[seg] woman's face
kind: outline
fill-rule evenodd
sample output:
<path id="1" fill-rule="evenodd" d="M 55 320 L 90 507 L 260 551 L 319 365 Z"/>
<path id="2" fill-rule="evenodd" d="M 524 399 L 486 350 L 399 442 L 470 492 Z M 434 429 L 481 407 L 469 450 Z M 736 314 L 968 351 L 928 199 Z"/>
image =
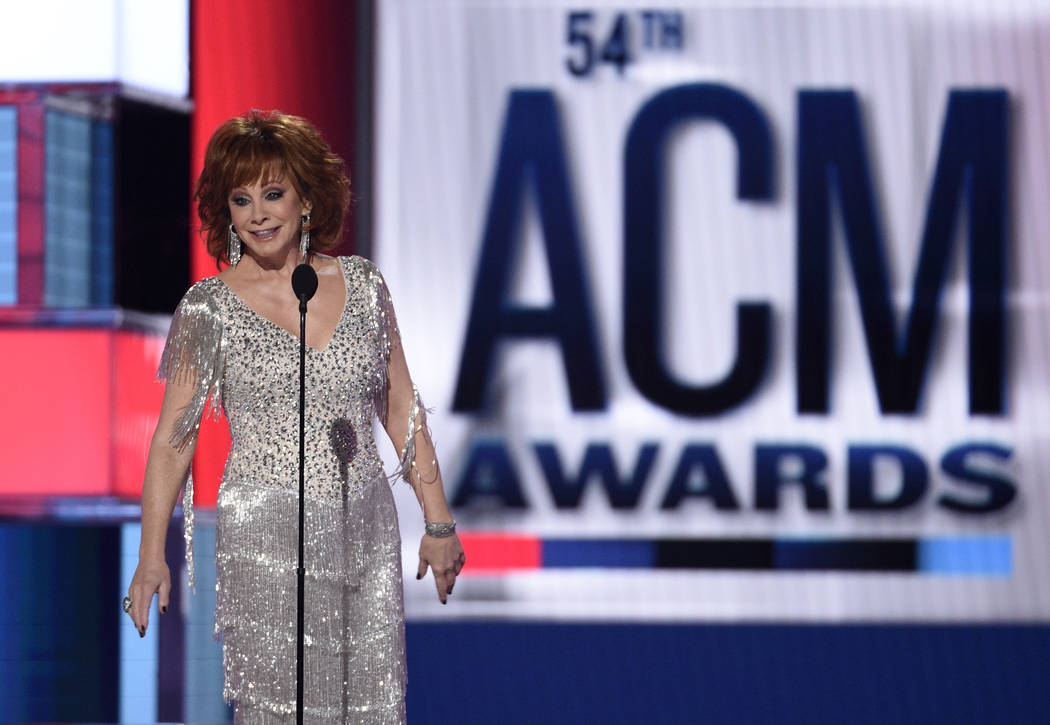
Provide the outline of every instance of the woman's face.
<path id="1" fill-rule="evenodd" d="M 309 213 L 311 205 L 299 198 L 294 186 L 286 181 L 283 176 L 269 181 L 235 188 L 229 194 L 229 206 L 232 222 L 238 235 L 246 247 L 246 251 L 258 257 L 269 258 L 279 258 L 288 254 L 291 247 L 298 247 L 302 216 Z"/>

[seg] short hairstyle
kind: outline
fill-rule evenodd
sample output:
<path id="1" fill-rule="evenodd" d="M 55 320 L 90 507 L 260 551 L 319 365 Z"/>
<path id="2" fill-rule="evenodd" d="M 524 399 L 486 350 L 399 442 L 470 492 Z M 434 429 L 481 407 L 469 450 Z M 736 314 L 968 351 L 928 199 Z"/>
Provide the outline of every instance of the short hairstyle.
<path id="1" fill-rule="evenodd" d="M 230 223 L 229 194 L 235 187 L 287 177 L 301 199 L 312 204 L 310 216 L 311 249 L 324 251 L 335 246 L 340 242 L 343 223 L 350 201 L 350 184 L 343 160 L 332 151 L 317 129 L 306 119 L 276 111 L 253 110 L 228 120 L 217 128 L 207 145 L 203 169 L 198 179 L 194 197 L 207 248 L 218 264 L 228 262 L 227 247 Z"/>

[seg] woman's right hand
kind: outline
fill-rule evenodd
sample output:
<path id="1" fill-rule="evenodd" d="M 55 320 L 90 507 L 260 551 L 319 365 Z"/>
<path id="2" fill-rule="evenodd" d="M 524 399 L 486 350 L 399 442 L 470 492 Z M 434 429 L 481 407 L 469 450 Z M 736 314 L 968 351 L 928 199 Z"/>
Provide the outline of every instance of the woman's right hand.
<path id="1" fill-rule="evenodd" d="M 128 593 L 132 603 L 129 613 L 136 628 L 140 632 L 140 637 L 144 637 L 149 619 L 149 610 L 154 594 L 158 595 L 159 610 L 162 614 L 167 612 L 171 587 L 171 581 L 169 568 L 163 560 L 157 561 L 140 561 L 133 576 Z"/>

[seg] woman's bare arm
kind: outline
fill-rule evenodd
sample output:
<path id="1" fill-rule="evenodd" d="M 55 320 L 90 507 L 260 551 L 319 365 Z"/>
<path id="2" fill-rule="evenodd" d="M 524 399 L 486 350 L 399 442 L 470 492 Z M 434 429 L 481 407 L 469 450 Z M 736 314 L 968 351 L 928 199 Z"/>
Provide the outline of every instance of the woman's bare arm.
<path id="1" fill-rule="evenodd" d="M 397 334 L 393 334 L 388 366 L 387 414 L 384 427 L 409 473 L 408 477 L 423 510 L 425 520 L 429 522 L 449 522 L 453 520 L 447 501 L 433 443 L 426 424 L 426 412 L 418 401 L 418 395 L 412 383 L 403 349 Z M 458 536 L 454 535 L 448 537 L 436 538 L 424 535 L 420 545 L 420 560 L 417 573 L 417 580 L 424 576 L 428 567 L 433 571 L 439 599 L 445 603 L 466 560 Z M 405 449 L 409 448 L 409 459 L 405 460 Z"/>
<path id="2" fill-rule="evenodd" d="M 171 586 L 170 572 L 165 560 L 165 540 L 172 513 L 196 446 L 195 434 L 179 449 L 172 440 L 176 422 L 196 391 L 196 381 L 167 382 L 159 419 L 150 445 L 142 491 L 142 518 L 139 563 L 129 588 L 132 607 L 129 613 L 142 637 L 148 624 L 150 606 L 154 594 L 158 594 L 158 602 L 161 612 L 167 611 Z"/>

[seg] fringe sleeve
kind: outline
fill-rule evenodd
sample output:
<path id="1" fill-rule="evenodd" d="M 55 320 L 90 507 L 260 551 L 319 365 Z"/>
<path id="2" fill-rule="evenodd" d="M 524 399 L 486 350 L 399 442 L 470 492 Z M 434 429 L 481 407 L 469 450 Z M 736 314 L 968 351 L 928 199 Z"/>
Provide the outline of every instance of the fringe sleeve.
<path id="1" fill-rule="evenodd" d="M 181 450 L 196 437 L 209 397 L 213 413 L 221 404 L 221 383 L 223 374 L 222 335 L 222 323 L 217 304 L 202 283 L 196 283 L 184 296 L 173 316 L 157 375 L 158 379 L 170 383 L 195 385 L 193 397 L 180 413 L 169 439 L 174 448 Z M 193 551 L 193 491 L 192 464 L 187 472 L 183 488 L 184 535 L 186 545 L 186 562 L 190 587 L 195 590 Z"/>
<path id="2" fill-rule="evenodd" d="M 385 426 L 387 421 L 388 411 L 388 383 L 387 368 L 392 348 L 395 344 L 400 345 L 400 335 L 393 307 L 392 299 L 384 279 L 375 264 L 369 260 L 359 257 L 365 270 L 369 305 L 374 323 L 374 332 L 377 342 L 378 358 L 375 362 L 375 374 L 373 404 L 375 414 Z"/>
<path id="3" fill-rule="evenodd" d="M 208 399 L 212 398 L 212 410 L 217 409 L 221 403 L 221 382 L 223 370 L 221 315 L 214 299 L 199 282 L 187 292 L 174 313 L 165 347 L 157 374 L 157 379 L 178 384 L 191 384 L 195 386 L 194 395 L 179 415 L 169 440 L 174 447 L 180 450 L 196 436 Z"/>
<path id="4" fill-rule="evenodd" d="M 402 343 L 391 296 L 381 273 L 371 261 L 361 258 L 366 272 L 370 306 L 372 310 L 379 355 L 376 364 L 376 384 L 373 404 L 376 414 L 385 426 L 387 422 L 389 405 L 388 367 L 392 350 Z M 426 425 L 425 414 L 430 411 L 423 406 L 418 389 L 412 384 L 412 396 L 405 439 L 397 470 L 390 477 L 392 481 L 400 478 L 411 484 L 410 475 L 415 464 L 416 450 L 416 434 L 423 431 L 429 441 L 429 430 Z"/>

